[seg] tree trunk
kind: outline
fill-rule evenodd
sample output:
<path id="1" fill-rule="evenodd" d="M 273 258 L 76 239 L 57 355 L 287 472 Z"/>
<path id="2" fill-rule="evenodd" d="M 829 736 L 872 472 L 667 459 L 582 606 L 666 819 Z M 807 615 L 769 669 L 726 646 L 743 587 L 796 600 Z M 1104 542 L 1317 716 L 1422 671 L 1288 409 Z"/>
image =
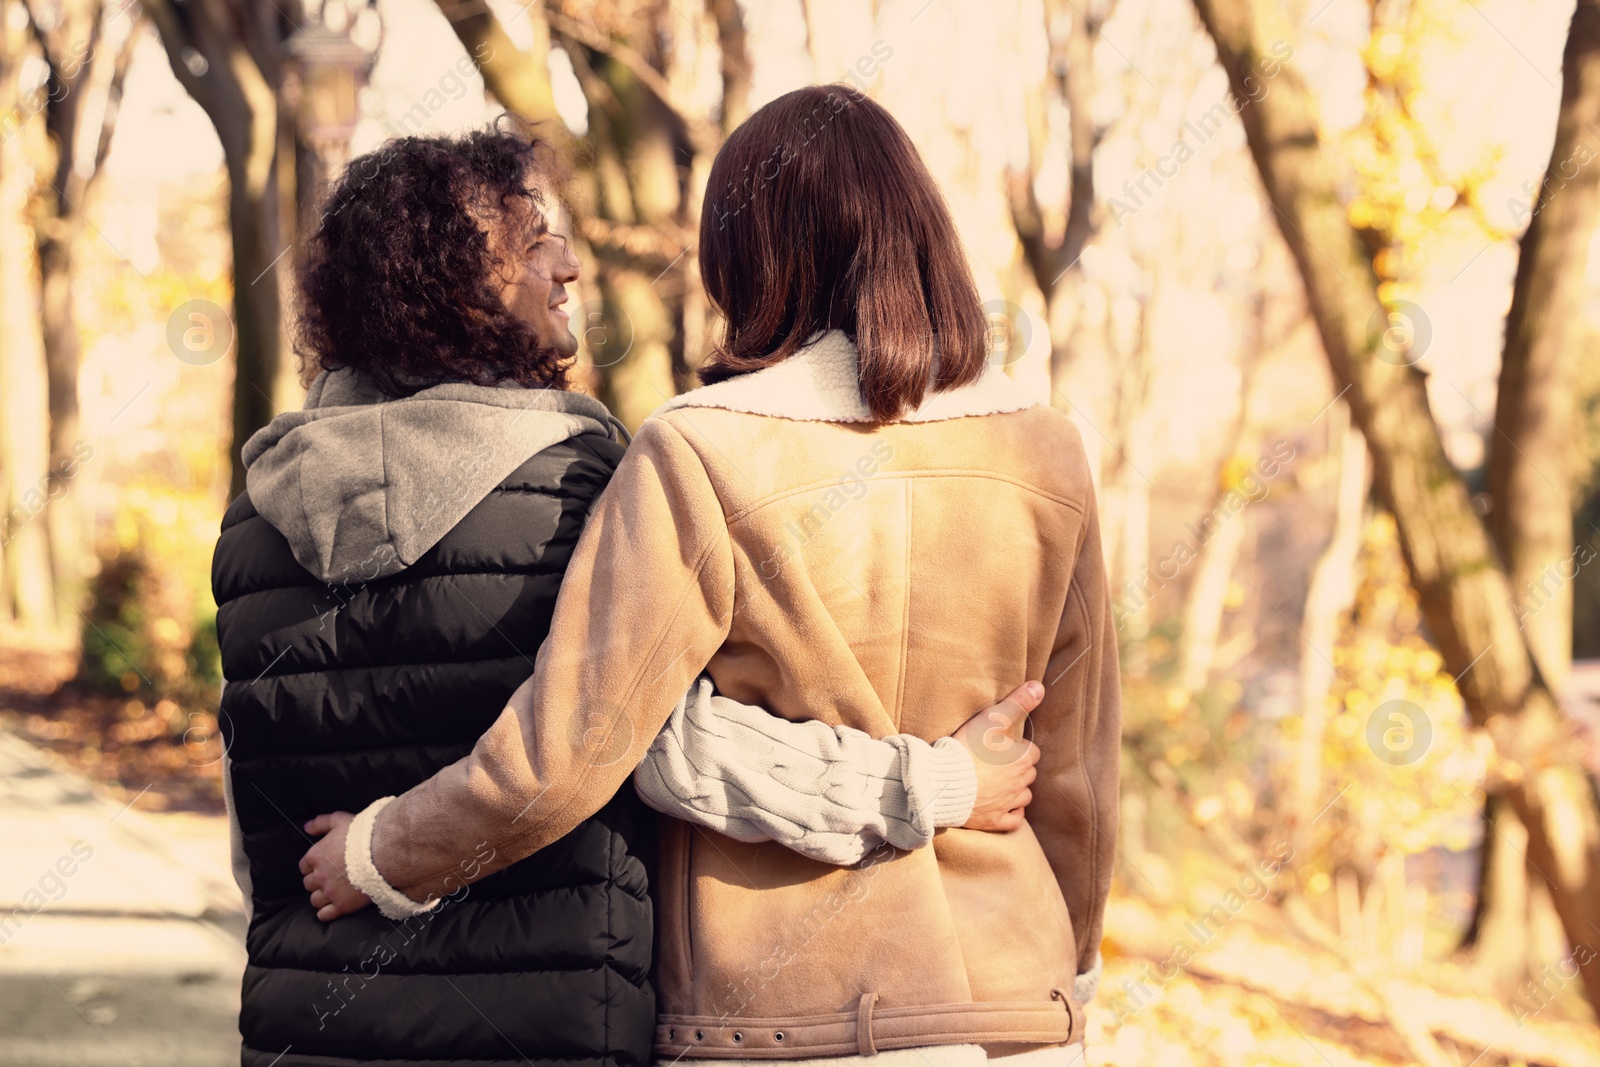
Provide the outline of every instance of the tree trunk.
<path id="1" fill-rule="evenodd" d="M 232 428 L 230 498 L 244 491 L 245 478 L 241 455 L 243 445 L 256 430 L 266 425 L 288 397 L 274 395 L 284 386 L 284 338 L 280 273 L 284 268 L 278 180 L 278 105 L 270 57 L 277 55 L 282 40 L 261 40 L 274 13 L 251 12 L 231 0 L 144 0 L 145 8 L 158 30 L 175 76 L 211 119 L 221 141 L 230 182 L 229 222 L 233 248 L 235 367 Z"/>
<path id="2" fill-rule="evenodd" d="M 589 105 L 589 137 L 595 153 L 596 210 L 602 222 L 684 231 L 678 156 L 692 157 L 692 149 L 674 135 L 671 113 L 630 67 L 605 53 L 568 38 L 567 42 Z M 670 299 L 683 290 L 676 278 L 670 288 L 660 274 L 625 257 L 601 252 L 596 283 L 602 306 L 586 315 L 586 338 L 598 377 L 598 396 L 627 427 L 637 428 L 652 411 L 678 392 L 674 366 L 681 366 L 681 302 Z M 647 59 L 656 26 L 641 15 L 637 40 L 619 42 Z"/>
<path id="3" fill-rule="evenodd" d="M 1165 292 L 1164 273 L 1158 264 L 1149 271 L 1149 291 L 1138 301 L 1137 324 L 1131 349 L 1125 354 L 1115 351 L 1113 318 L 1106 316 L 1106 349 L 1111 369 L 1118 376 L 1113 392 L 1115 405 L 1111 422 L 1117 475 L 1115 486 L 1116 511 L 1114 539 L 1121 562 L 1119 569 L 1113 561 L 1113 574 L 1120 570 L 1125 609 L 1118 622 L 1123 636 L 1122 671 L 1132 677 L 1145 677 L 1150 667 L 1147 642 L 1152 601 L 1156 590 L 1150 567 L 1150 499 L 1154 487 L 1146 473 L 1153 468 L 1153 430 L 1149 405 L 1154 324 Z"/>
<path id="4" fill-rule="evenodd" d="M 1356 593 L 1354 570 L 1359 553 L 1368 490 L 1366 445 L 1359 431 L 1351 426 L 1349 408 L 1341 402 L 1333 404 L 1326 414 L 1330 421 L 1329 452 L 1337 466 L 1336 491 L 1332 537 L 1314 566 L 1302 619 L 1303 643 L 1300 656 L 1301 730 L 1291 804 L 1297 854 L 1308 854 L 1310 845 L 1306 835 L 1323 802 L 1322 757 L 1334 668 L 1320 650 L 1335 648 L 1339 621 L 1354 601 Z"/>
<path id="5" fill-rule="evenodd" d="M 280 290 L 273 263 L 279 253 L 280 223 L 276 165 L 267 165 L 264 175 L 246 162 L 241 166 L 230 165 L 229 222 L 235 273 L 234 315 L 236 328 L 236 355 L 232 421 L 230 499 L 243 492 L 246 484 L 241 449 L 250 436 L 270 422 L 279 408 L 274 398 L 283 365 L 282 307 Z"/>
<path id="6" fill-rule="evenodd" d="M 49 427 L 49 471 L 60 470 L 59 463 L 71 463 L 73 446 L 80 438 L 78 383 L 81 355 L 71 287 L 75 244 L 83 225 L 81 213 L 85 183 L 78 179 L 75 147 L 85 99 L 91 84 L 91 63 L 66 55 L 72 36 L 82 44 L 85 25 L 90 56 L 100 42 L 99 12 L 77 10 L 61 22 L 59 47 L 52 48 L 47 34 L 39 32 L 48 68 L 45 116 L 47 158 L 40 160 L 40 173 L 50 178 L 40 183 L 33 218 L 40 276 L 40 318 L 46 371 Z M 51 549 L 51 571 L 62 609 L 74 601 L 81 564 L 75 517 L 75 496 L 70 490 L 54 501 L 45 518 Z"/>
<path id="7" fill-rule="evenodd" d="M 49 579 L 48 541 L 41 514 L 48 505 L 48 428 L 42 417 L 48 409 L 40 324 L 34 239 L 26 214 L 32 190 L 26 141 L 43 133 L 34 126 L 36 112 L 20 97 L 18 78 L 28 39 L 26 23 L 15 18 L 20 4 L 0 4 L 0 91 L 0 115 L 15 123 L 0 140 L 0 312 L 7 327 L 0 335 L 0 395 L 5 398 L 0 436 L 0 476 L 4 481 L 0 520 L 0 617 L 28 629 L 43 630 L 57 628 L 56 601 Z"/>
<path id="8" fill-rule="evenodd" d="M 1090 105 L 1095 91 L 1094 47 L 1099 32 L 1085 5 L 1047 0 L 1043 13 L 1049 42 L 1049 74 L 1041 81 L 1040 90 L 1053 82 L 1055 94 L 1068 110 L 1069 134 L 1068 154 L 1069 184 L 1064 227 L 1059 235 L 1050 234 L 1034 191 L 1034 179 L 1043 162 L 1040 157 L 1046 142 L 1046 103 L 1030 92 L 1028 119 L 1029 162 L 1026 171 L 1007 175 L 1012 217 L 1027 267 L 1044 298 L 1051 344 L 1049 371 L 1053 402 L 1060 406 L 1076 393 L 1090 397 L 1101 391 L 1086 381 L 1074 389 L 1074 339 L 1079 331 L 1079 290 L 1084 281 L 1079 261 L 1096 232 L 1096 193 L 1094 183 L 1094 154 L 1098 139 Z M 1098 452 L 1092 417 L 1083 411 L 1072 411 L 1090 448 Z"/>
<path id="9" fill-rule="evenodd" d="M 1178 644 L 1179 684 L 1188 695 L 1200 691 L 1208 683 L 1216 652 L 1230 581 L 1245 535 L 1244 509 L 1230 514 L 1229 498 L 1238 491 L 1230 472 L 1240 458 L 1249 462 L 1252 473 L 1261 442 L 1261 432 L 1250 416 L 1256 369 L 1265 357 L 1266 291 L 1259 288 L 1252 307 L 1248 341 L 1240 355 L 1240 411 L 1232 426 L 1216 479 L 1216 489 L 1200 525 L 1202 537 L 1197 549 L 1199 561 L 1185 598 L 1183 625 Z"/>
<path id="10" fill-rule="evenodd" d="M 1584 268 L 1600 205 L 1600 169 L 1593 165 L 1600 143 L 1592 134 L 1600 112 L 1600 3 L 1579 2 L 1569 35 L 1555 141 L 1529 226 L 1522 239 L 1512 302 L 1507 317 L 1493 433 L 1490 438 L 1487 472 L 1491 507 L 1488 525 L 1506 566 L 1521 613 L 1528 644 L 1546 684 L 1558 694 L 1565 689 L 1571 658 L 1572 586 L 1561 574 L 1573 555 L 1573 476 L 1570 444 L 1576 428 L 1574 358 L 1569 327 L 1584 292 Z"/>
<path id="11" fill-rule="evenodd" d="M 1583 270 L 1600 203 L 1600 184 L 1591 165 L 1598 146 L 1584 128 L 1595 116 L 1600 87 L 1581 83 L 1600 74 L 1600 67 L 1578 65 L 1566 71 L 1553 151 L 1521 247 L 1512 303 L 1507 318 L 1494 424 L 1488 455 L 1489 528 L 1510 577 L 1518 615 L 1539 673 L 1555 694 L 1564 692 L 1570 674 L 1572 643 L 1573 474 L 1569 444 L 1576 429 L 1574 357 L 1569 326 L 1583 293 Z M 1528 933 L 1543 925 L 1551 903 L 1531 877 L 1524 855 L 1504 842 L 1525 838 L 1526 831 L 1514 811 L 1491 796 L 1485 807 L 1484 853 L 1471 939 L 1477 966 L 1508 991 L 1552 955 Z M 1580 8 L 1572 32 L 1580 36 Z"/>
<path id="12" fill-rule="evenodd" d="M 1045 7 L 1046 29 L 1066 26 L 1066 36 L 1051 41 L 1050 60 L 1059 95 L 1069 111 L 1069 188 L 1064 231 L 1054 239 L 1046 231 L 1042 212 L 1034 197 L 1033 178 L 1040 161 L 1031 159 L 1028 173 L 1010 175 L 1013 217 L 1026 260 L 1048 303 L 1053 300 L 1064 277 L 1078 265 L 1084 249 L 1095 234 L 1095 196 L 1093 159 L 1097 138 L 1090 105 L 1095 89 L 1093 50 L 1099 29 L 1091 23 L 1086 8 L 1060 0 L 1047 0 Z M 1044 144 L 1043 112 L 1030 115 L 1030 156 L 1035 156 Z"/>
<path id="13" fill-rule="evenodd" d="M 745 120 L 749 112 L 749 94 L 753 86 L 749 72 L 747 36 L 739 0 L 706 0 L 707 9 L 717 27 L 722 95 L 720 106 L 720 126 L 723 139 Z"/>
<path id="14" fill-rule="evenodd" d="M 1290 29 L 1282 10 L 1270 0 L 1194 0 L 1239 102 L 1251 101 L 1240 110 L 1250 150 L 1306 287 L 1307 298 L 1337 385 L 1344 393 L 1373 457 L 1375 489 L 1397 518 L 1401 544 L 1432 637 L 1457 682 L 1474 722 L 1487 728 L 1500 758 L 1493 771 L 1505 796 L 1529 830 L 1529 860 L 1552 884 L 1554 902 L 1571 941 L 1591 944 L 1600 925 L 1600 806 L 1551 692 L 1539 677 L 1511 604 L 1511 587 L 1460 475 L 1450 465 L 1428 403 L 1423 376 L 1406 351 L 1379 353 L 1391 311 L 1379 302 L 1371 261 L 1341 202 L 1327 150 L 1320 141 L 1313 98 L 1300 72 L 1284 62 Z M 1564 66 L 1563 115 L 1578 110 L 1593 123 L 1600 114 L 1600 0 L 1581 0 L 1571 28 Z M 1600 959 L 1581 968 L 1590 1003 L 1600 1012 Z M 1555 328 L 1551 317 L 1530 317 L 1526 329 Z M 1558 159 L 1563 135 L 1576 138 L 1578 130 L 1558 126 Z M 1258 84 L 1271 71 L 1273 91 L 1261 95 Z"/>
<path id="15" fill-rule="evenodd" d="M 537 2 L 530 4 L 525 12 L 532 27 L 534 40 L 527 50 L 521 50 L 512 41 L 488 5 L 480 0 L 436 0 L 437 6 L 449 21 L 453 30 L 484 78 L 485 87 L 505 109 L 530 123 L 543 124 L 539 132 L 548 138 L 558 139 L 563 147 L 569 147 L 570 135 L 557 114 L 546 60 L 550 47 L 549 27 Z"/>
<path id="16" fill-rule="evenodd" d="M 1521 983 L 1564 954 L 1562 929 L 1544 881 L 1532 873 L 1527 858 L 1527 829 L 1503 798 L 1491 795 L 1486 798 L 1478 894 L 1471 923 L 1462 944 L 1471 950 L 1473 969 L 1505 997 L 1515 996 Z"/>
<path id="17" fill-rule="evenodd" d="M 77 448 L 82 444 L 78 391 L 81 354 L 72 290 L 75 250 L 84 230 L 88 198 L 109 149 L 123 87 L 137 36 L 137 26 L 112 26 L 113 22 L 134 17 L 121 7 L 109 9 L 99 0 L 75 5 L 50 31 L 34 26 L 48 64 L 45 123 L 50 142 L 50 158 L 40 167 L 52 180 L 40 184 L 33 215 L 40 274 L 40 317 L 48 387 L 49 471 L 59 477 L 77 468 Z M 92 535 L 74 487 L 57 495 L 44 516 L 50 548 L 50 568 L 60 614 L 66 618 L 80 599 Z M 100 116 L 91 159 L 84 160 L 76 150 L 84 116 Z"/>

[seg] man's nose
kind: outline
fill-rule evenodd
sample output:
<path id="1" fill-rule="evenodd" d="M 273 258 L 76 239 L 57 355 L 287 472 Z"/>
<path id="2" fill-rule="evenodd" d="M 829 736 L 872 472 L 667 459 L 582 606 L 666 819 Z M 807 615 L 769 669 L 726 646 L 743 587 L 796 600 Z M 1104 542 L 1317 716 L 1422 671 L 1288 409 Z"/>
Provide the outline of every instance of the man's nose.
<path id="1" fill-rule="evenodd" d="M 554 267 L 552 276 L 554 280 L 564 284 L 577 280 L 581 272 L 581 265 L 569 242 L 562 241 L 561 254 Z"/>

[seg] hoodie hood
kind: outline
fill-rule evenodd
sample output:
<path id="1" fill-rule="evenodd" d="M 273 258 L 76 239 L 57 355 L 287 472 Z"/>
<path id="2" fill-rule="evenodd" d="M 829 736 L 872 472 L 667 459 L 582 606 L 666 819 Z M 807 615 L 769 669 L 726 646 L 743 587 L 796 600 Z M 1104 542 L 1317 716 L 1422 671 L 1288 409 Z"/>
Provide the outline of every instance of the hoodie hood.
<path id="1" fill-rule="evenodd" d="M 503 480 L 534 454 L 583 433 L 598 433 L 625 443 L 627 432 L 601 402 L 578 393 L 446 382 L 401 399 L 387 396 L 362 374 L 348 368 L 319 374 L 312 383 L 302 411 L 282 414 L 248 440 L 243 450 L 247 491 L 257 511 L 288 540 L 296 560 L 323 581 L 341 583 L 369 581 L 403 571 L 434 545 Z"/>

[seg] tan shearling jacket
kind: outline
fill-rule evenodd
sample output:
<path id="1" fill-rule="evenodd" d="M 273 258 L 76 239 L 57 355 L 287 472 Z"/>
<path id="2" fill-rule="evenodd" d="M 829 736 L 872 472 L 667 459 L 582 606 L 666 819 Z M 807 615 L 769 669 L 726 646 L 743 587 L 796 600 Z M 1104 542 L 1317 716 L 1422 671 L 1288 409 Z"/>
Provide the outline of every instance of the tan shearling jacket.
<path id="1" fill-rule="evenodd" d="M 657 880 L 658 1053 L 664 1057 L 802 1059 L 951 1043 L 1017 1048 L 1082 1040 L 1083 1008 L 1072 996 L 1074 977 L 1095 965 L 1115 848 L 1119 771 L 1120 698 L 1115 630 L 1088 465 L 1078 432 L 1063 414 L 1036 404 L 996 368 L 975 385 L 934 395 L 901 422 L 873 423 L 858 393 L 854 345 L 834 331 L 779 365 L 681 395 L 645 423 L 591 517 L 569 569 L 535 671 L 470 755 L 392 802 L 376 816 L 370 855 L 382 877 L 417 900 L 447 893 L 556 841 L 624 786 L 681 695 L 704 669 L 722 694 L 790 719 L 817 718 L 884 737 L 901 731 L 934 741 L 1025 678 L 1044 680 L 1047 695 L 1030 720 L 1042 757 L 1025 826 L 1006 835 L 952 828 L 916 851 L 880 850 L 852 868 L 830 867 L 771 842 L 744 843 L 664 817 Z"/>

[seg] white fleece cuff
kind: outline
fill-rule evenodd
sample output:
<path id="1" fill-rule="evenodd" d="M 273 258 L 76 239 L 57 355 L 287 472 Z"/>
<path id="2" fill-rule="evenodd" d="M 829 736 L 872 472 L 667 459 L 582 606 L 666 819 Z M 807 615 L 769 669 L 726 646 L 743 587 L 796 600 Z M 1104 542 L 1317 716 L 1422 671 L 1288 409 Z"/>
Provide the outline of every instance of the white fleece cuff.
<path id="1" fill-rule="evenodd" d="M 377 800 L 355 816 L 347 834 L 345 850 L 346 876 L 350 883 L 369 897 L 386 918 L 398 920 L 433 910 L 443 898 L 436 898 L 426 903 L 417 903 L 388 883 L 379 872 L 372 857 L 372 839 L 377 815 L 396 797 L 388 796 Z"/>
<path id="2" fill-rule="evenodd" d="M 1089 971 L 1078 974 L 1074 980 L 1073 991 L 1073 997 L 1081 1004 L 1088 1004 L 1096 994 L 1103 969 L 1103 961 L 1101 955 L 1097 952 L 1093 966 Z"/>
<path id="3" fill-rule="evenodd" d="M 964 744 L 952 737 L 943 737 L 932 744 L 928 762 L 928 781 L 911 787 L 914 791 L 913 802 L 922 808 L 934 827 L 956 827 L 965 824 L 971 816 L 978 790 L 976 767 L 971 753 Z"/>

